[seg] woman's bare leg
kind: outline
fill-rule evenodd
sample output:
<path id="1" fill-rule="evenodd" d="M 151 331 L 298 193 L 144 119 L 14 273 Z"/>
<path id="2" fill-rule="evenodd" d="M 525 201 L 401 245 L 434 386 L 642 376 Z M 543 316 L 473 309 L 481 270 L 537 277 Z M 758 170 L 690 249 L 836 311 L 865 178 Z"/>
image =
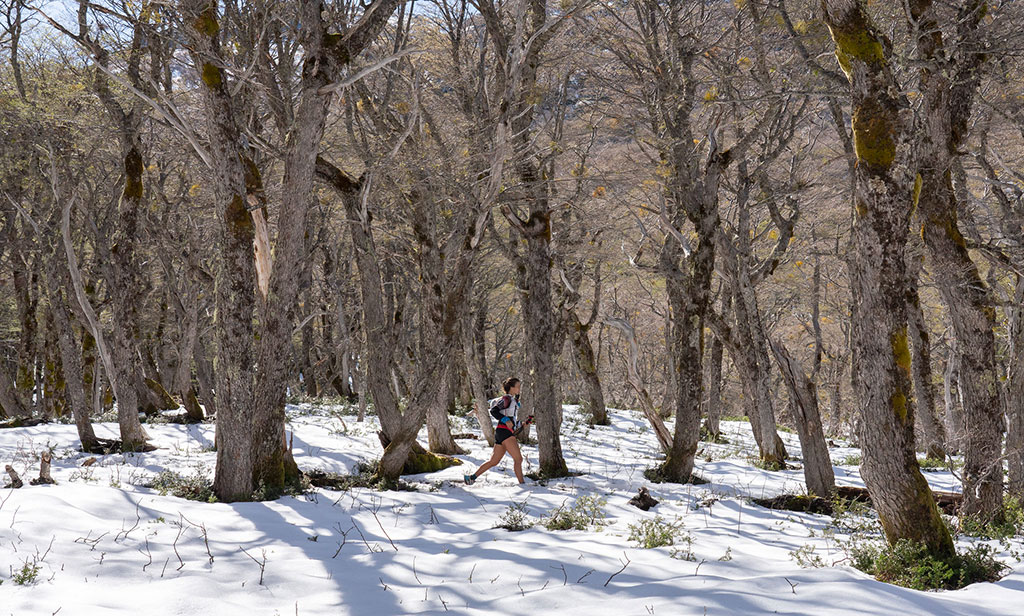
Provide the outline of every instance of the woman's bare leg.
<path id="1" fill-rule="evenodd" d="M 519 483 L 521 484 L 525 482 L 522 470 L 523 457 L 519 447 L 519 445 L 515 437 L 510 437 L 503 442 L 505 448 L 514 461 L 514 471 Z"/>
<path id="2" fill-rule="evenodd" d="M 495 444 L 492 455 L 489 460 L 479 467 L 475 474 L 476 477 L 478 477 L 491 468 L 497 465 L 503 457 L 506 450 L 504 444 Z M 511 441 L 515 439 L 507 439 Z"/>

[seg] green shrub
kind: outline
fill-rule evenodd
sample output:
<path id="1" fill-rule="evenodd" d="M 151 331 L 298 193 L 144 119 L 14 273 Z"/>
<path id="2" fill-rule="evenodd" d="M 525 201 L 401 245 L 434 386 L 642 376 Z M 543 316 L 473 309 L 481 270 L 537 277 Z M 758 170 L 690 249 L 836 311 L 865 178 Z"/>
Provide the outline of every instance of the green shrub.
<path id="1" fill-rule="evenodd" d="M 526 507 L 526 501 L 510 504 L 506 510 L 499 519 L 499 521 L 494 528 L 502 528 L 512 532 L 522 531 L 533 527 L 534 523 L 529 518 Z"/>
<path id="2" fill-rule="evenodd" d="M 986 540 L 999 539 L 1004 539 L 1018 535 L 1024 534 L 1024 507 L 1016 497 L 1009 495 L 1005 497 L 1002 510 L 991 520 L 985 521 L 975 516 L 961 516 L 958 529 L 961 534 Z"/>
<path id="3" fill-rule="evenodd" d="M 729 440 L 719 432 L 718 434 L 712 434 L 708 429 L 706 425 L 702 425 L 700 429 L 700 441 L 716 444 L 729 444 Z"/>
<path id="4" fill-rule="evenodd" d="M 862 462 L 862 456 L 859 454 L 851 454 L 837 461 L 837 466 L 860 466 Z"/>
<path id="5" fill-rule="evenodd" d="M 692 543 L 692 539 L 683 529 L 683 524 L 682 520 L 668 521 L 659 516 L 651 519 L 644 519 L 628 526 L 630 531 L 629 540 L 637 543 L 639 547 L 647 549 L 675 545 L 680 542 L 688 546 Z"/>
<path id="6" fill-rule="evenodd" d="M 962 468 L 964 463 L 962 458 L 935 458 L 927 457 L 918 459 L 919 468 L 923 471 L 938 471 L 953 470 Z"/>
<path id="7" fill-rule="evenodd" d="M 579 496 L 570 509 L 566 508 L 564 504 L 556 509 L 545 519 L 544 524 L 549 530 L 587 530 L 591 525 L 599 527 L 603 525 L 605 516 L 604 509 L 606 499 L 589 495 Z"/>
<path id="8" fill-rule="evenodd" d="M 415 485 L 410 484 L 403 480 L 392 481 L 377 475 L 377 461 L 361 462 L 354 465 L 351 474 L 341 474 L 315 469 L 305 472 L 304 482 L 313 487 L 324 488 L 337 491 L 347 491 L 353 488 L 363 488 L 381 491 L 393 490 L 398 491 L 418 491 Z"/>
<path id="9" fill-rule="evenodd" d="M 928 553 L 927 547 L 923 544 L 904 539 L 889 547 L 862 546 L 853 550 L 851 554 L 852 564 L 857 568 L 875 576 L 878 580 L 918 590 L 946 589 L 955 590 L 977 582 L 990 582 L 999 580 L 1009 568 L 994 558 L 995 548 L 985 544 L 980 544 L 958 552 L 949 558 L 939 558 Z"/>
<path id="10" fill-rule="evenodd" d="M 802 568 L 821 568 L 827 566 L 820 556 L 815 553 L 815 547 L 809 544 L 805 544 L 796 550 L 789 552 L 790 557 Z"/>
<path id="11" fill-rule="evenodd" d="M 754 456 L 752 456 L 747 459 L 752 465 L 759 469 L 771 472 L 775 472 L 788 469 L 785 461 L 773 460 L 766 460 L 762 458 Z"/>
<path id="12" fill-rule="evenodd" d="M 643 474 L 645 478 L 653 483 L 674 483 L 667 479 L 661 466 L 656 467 L 643 470 Z M 709 481 L 694 473 L 690 475 L 689 483 L 695 485 L 701 485 L 709 483 Z"/>
<path id="13" fill-rule="evenodd" d="M 197 501 L 210 503 L 218 501 L 212 489 L 212 482 L 207 477 L 205 472 L 198 468 L 192 476 L 186 476 L 171 470 L 163 470 L 150 482 L 144 486 L 156 490 L 162 495 L 170 494 L 176 497 Z"/>
<path id="14" fill-rule="evenodd" d="M 14 573 L 12 579 L 16 585 L 30 585 L 36 582 L 38 574 L 42 568 L 37 564 L 26 561 L 23 565 L 22 568 Z"/>

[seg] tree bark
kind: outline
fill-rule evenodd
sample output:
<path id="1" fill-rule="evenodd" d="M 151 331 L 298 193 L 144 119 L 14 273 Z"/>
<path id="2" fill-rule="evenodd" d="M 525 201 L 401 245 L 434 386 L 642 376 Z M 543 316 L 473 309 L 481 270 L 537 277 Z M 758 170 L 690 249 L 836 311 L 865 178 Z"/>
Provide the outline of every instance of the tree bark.
<path id="1" fill-rule="evenodd" d="M 723 406 L 721 396 L 722 386 L 724 346 L 720 338 L 716 334 L 712 342 L 709 361 L 705 403 L 705 423 L 702 431 L 710 442 L 715 442 L 720 436 L 720 423 Z"/>
<path id="2" fill-rule="evenodd" d="M 790 395 L 791 408 L 797 425 L 803 459 L 805 480 L 808 493 L 825 498 L 829 497 L 836 489 L 833 470 L 820 416 L 816 386 L 807 376 L 799 362 L 793 358 L 781 342 L 772 340 L 770 345 Z"/>
<path id="3" fill-rule="evenodd" d="M 580 322 L 574 311 L 570 311 L 568 326 L 569 330 L 568 335 L 573 351 L 573 356 L 584 383 L 585 407 L 590 416 L 590 422 L 595 425 L 610 425 L 592 344 L 589 337 L 590 324 L 584 324 Z"/>
<path id="4" fill-rule="evenodd" d="M 1006 455 L 1008 466 L 1008 493 L 1014 496 L 1020 501 L 1024 501 L 1024 276 L 1018 275 L 1015 289 L 1012 313 L 1008 315 L 1008 337 L 1010 344 L 1007 360 L 1005 398 L 1007 422 Z"/>
<path id="5" fill-rule="evenodd" d="M 936 414 L 936 397 L 932 380 L 930 336 L 920 303 L 916 271 L 910 271 L 908 275 L 908 330 L 912 349 L 913 383 L 921 429 L 921 440 L 928 458 L 941 460 L 945 459 L 945 431 Z"/>
<path id="6" fill-rule="evenodd" d="M 485 376 L 480 367 L 480 359 L 478 355 L 484 334 L 484 326 L 486 322 L 486 309 L 482 307 L 468 314 L 463 324 L 462 333 L 462 354 L 469 376 L 473 397 L 474 411 L 484 437 L 489 446 L 493 446 L 495 441 L 495 430 L 488 412 L 488 396 Z"/>
<path id="7" fill-rule="evenodd" d="M 31 416 L 30 411 L 24 407 L 15 393 L 14 383 L 7 374 L 5 370 L 0 367 L 0 409 L 4 412 L 5 416 L 14 418 L 19 417 L 27 418 Z"/>
<path id="8" fill-rule="evenodd" d="M 950 344 L 944 370 L 943 398 L 945 411 L 944 415 L 945 427 L 947 435 L 947 452 L 952 455 L 962 453 L 965 441 L 965 420 L 961 403 L 960 378 L 960 356 L 954 339 Z"/>
<path id="9" fill-rule="evenodd" d="M 84 386 L 84 377 L 80 350 L 75 341 L 74 332 L 71 325 L 67 303 L 60 290 L 55 285 L 50 294 L 51 309 L 53 313 L 65 383 L 65 391 L 80 440 L 82 450 L 88 452 L 94 451 L 98 448 L 99 442 L 94 432 L 90 419 L 90 406 Z M 59 252 L 55 259 L 59 259 Z"/>
<path id="10" fill-rule="evenodd" d="M 898 145 L 909 130 L 898 111 L 899 86 L 890 67 L 891 45 L 875 28 L 861 0 L 822 0 L 824 18 L 836 46 L 837 60 L 851 83 L 852 123 L 857 161 L 855 176 L 853 248 L 849 263 L 852 301 L 851 337 L 857 396 L 861 408 L 860 437 L 863 454 L 861 471 L 890 545 L 903 538 L 925 545 L 932 555 L 945 559 L 954 555 L 954 545 L 917 463 L 914 447 L 914 421 L 911 394 L 911 359 L 907 337 L 905 249 L 909 225 L 913 184 L 902 160 L 897 162 Z"/>
<path id="11" fill-rule="evenodd" d="M 764 334 L 755 291 L 750 284 L 744 266 L 740 265 L 734 286 L 737 341 L 732 350 L 744 368 L 739 375 L 747 400 L 747 413 L 759 451 L 761 465 L 766 468 L 784 469 L 787 454 L 776 427 L 776 421 L 772 402 L 770 365 L 762 352 L 763 346 L 767 344 L 767 338 Z"/>
<path id="12" fill-rule="evenodd" d="M 1000 385 L 996 362 L 994 331 L 997 327 L 993 296 L 970 256 L 957 222 L 958 203 L 952 182 L 953 161 L 967 136 L 970 111 L 980 79 L 978 68 L 983 56 L 978 51 L 945 50 L 937 15 L 931 0 L 916 0 L 909 5 L 911 17 L 916 23 L 921 86 L 924 102 L 925 126 L 918 149 L 921 157 L 915 193 L 922 233 L 933 267 L 933 275 L 948 310 L 960 352 L 961 386 L 966 424 L 964 449 L 965 463 L 963 471 L 964 513 L 991 519 L 1001 511 L 1003 482 L 1001 457 L 1003 420 L 1000 403 Z M 977 44 L 972 35 L 984 13 L 984 2 L 969 2 L 961 9 L 959 43 L 964 46 Z"/>
<path id="13" fill-rule="evenodd" d="M 254 225 L 246 205 L 248 188 L 245 152 L 235 120 L 235 106 L 228 89 L 226 71 L 216 63 L 220 47 L 218 16 L 215 3 L 205 0 L 182 0 L 183 17 L 188 25 L 187 34 L 192 44 L 191 52 L 196 72 L 203 84 L 200 88 L 205 110 L 210 153 L 213 164 L 211 175 L 220 228 L 219 250 L 222 263 L 217 276 L 217 360 L 216 379 L 217 428 L 216 433 L 217 461 L 213 488 L 220 500 L 227 502 L 251 499 L 255 489 L 253 456 L 255 408 L 253 369 L 256 357 L 254 348 L 255 330 L 254 323 L 256 270 L 253 257 Z"/>
<path id="14" fill-rule="evenodd" d="M 429 450 L 434 453 L 450 455 L 465 453 L 456 443 L 451 432 L 449 420 L 449 407 L 453 397 L 453 376 L 454 368 L 450 365 L 443 368 L 438 378 L 442 385 L 435 400 L 430 403 L 426 416 Z"/>

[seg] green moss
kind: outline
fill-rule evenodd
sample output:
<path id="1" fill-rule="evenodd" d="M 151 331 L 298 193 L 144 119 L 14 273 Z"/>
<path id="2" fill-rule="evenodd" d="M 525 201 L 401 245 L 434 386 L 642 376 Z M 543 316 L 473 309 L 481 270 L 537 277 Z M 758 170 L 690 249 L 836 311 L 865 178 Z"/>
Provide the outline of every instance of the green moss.
<path id="1" fill-rule="evenodd" d="M 255 162 L 249 157 L 246 156 L 241 158 L 245 171 L 245 180 L 246 190 L 249 195 L 262 193 L 263 189 L 261 172 Z"/>
<path id="2" fill-rule="evenodd" d="M 949 216 L 945 223 L 945 230 L 948 237 L 960 248 L 964 250 L 967 250 L 966 240 L 959 231 L 955 218 Z"/>
<path id="3" fill-rule="evenodd" d="M 202 69 L 202 81 L 212 90 L 220 88 L 223 83 L 223 75 L 220 68 L 211 63 L 208 62 L 203 64 Z"/>
<path id="4" fill-rule="evenodd" d="M 462 460 L 449 456 L 441 455 L 426 451 L 421 452 L 411 452 L 403 468 L 403 474 L 409 475 L 440 471 L 446 468 L 463 464 Z"/>
<path id="5" fill-rule="evenodd" d="M 141 155 L 136 148 L 132 148 L 124 158 L 125 183 L 123 194 L 125 198 L 138 201 L 142 198 L 144 189 L 142 180 L 143 170 L 143 163 Z"/>
<path id="6" fill-rule="evenodd" d="M 858 161 L 877 167 L 888 168 L 895 158 L 896 148 L 894 122 L 889 111 L 885 109 L 875 102 L 869 101 L 857 109 L 853 116 L 852 123 L 854 146 Z"/>
<path id="7" fill-rule="evenodd" d="M 830 31 L 837 47 L 836 54 L 841 66 L 848 76 L 850 72 L 850 62 L 854 59 L 870 64 L 885 65 L 885 52 L 882 43 L 867 23 L 847 29 L 834 29 L 830 27 Z"/>
<path id="8" fill-rule="evenodd" d="M 919 173 L 917 173 L 915 179 L 912 196 L 912 208 L 916 209 L 918 205 L 920 197 L 923 184 L 923 180 L 922 175 Z"/>
<path id="9" fill-rule="evenodd" d="M 902 369 L 907 376 L 911 376 L 912 359 L 909 347 L 906 327 L 904 327 L 890 335 L 890 342 L 894 358 L 898 367 Z"/>
<path id="10" fill-rule="evenodd" d="M 193 23 L 193 27 L 200 33 L 211 38 L 215 37 L 219 32 L 219 26 L 214 9 L 210 8 L 205 11 L 197 17 Z"/>
<path id="11" fill-rule="evenodd" d="M 228 227 L 232 234 L 247 233 L 253 233 L 254 224 L 251 216 L 245 206 L 244 198 L 240 195 L 235 195 L 227 207 L 225 213 L 225 219 Z"/>
<path id="12" fill-rule="evenodd" d="M 907 397 L 901 392 L 897 392 L 891 397 L 891 402 L 894 413 L 902 422 L 906 422 L 908 414 L 907 403 Z"/>
<path id="13" fill-rule="evenodd" d="M 179 407 L 178 403 L 173 398 L 159 382 L 147 377 L 144 380 L 147 386 L 160 400 L 159 410 L 172 410 Z"/>
<path id="14" fill-rule="evenodd" d="M 291 456 L 286 456 L 285 448 L 278 448 L 265 462 L 254 470 L 253 478 L 257 489 L 252 496 L 252 500 L 257 501 L 272 500 L 287 494 L 300 494 L 309 490 L 309 484 L 305 477 L 299 470 Z"/>

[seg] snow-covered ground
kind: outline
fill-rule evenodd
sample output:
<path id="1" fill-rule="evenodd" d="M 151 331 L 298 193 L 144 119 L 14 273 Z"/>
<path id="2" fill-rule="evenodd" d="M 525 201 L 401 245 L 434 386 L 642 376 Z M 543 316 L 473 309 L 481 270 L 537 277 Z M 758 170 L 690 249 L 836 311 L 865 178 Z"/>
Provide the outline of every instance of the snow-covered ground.
<path id="1" fill-rule="evenodd" d="M 213 426 L 146 425 L 159 450 L 147 454 L 102 456 L 85 468 L 73 426 L 56 424 L 0 431 L 0 464 L 12 464 L 27 482 L 22 490 L 0 490 L 0 614 L 27 615 L 187 614 L 304 615 L 484 614 L 689 615 L 806 614 L 815 616 L 856 614 L 1007 615 L 1023 613 L 1024 568 L 1004 551 L 1002 558 L 1015 569 L 1001 581 L 948 592 L 919 592 L 881 583 L 842 563 L 846 555 L 835 545 L 843 529 L 829 531 L 831 517 L 763 509 L 748 499 L 803 491 L 802 471 L 765 472 L 750 465 L 753 444 L 748 423 L 724 422 L 727 445 L 703 445 L 696 471 L 710 482 L 702 485 L 650 484 L 642 475 L 658 458 L 655 439 L 639 412 L 614 411 L 612 426 L 591 428 L 567 405 L 562 443 L 570 469 L 583 474 L 543 485 L 517 486 L 508 460 L 467 488 L 460 477 L 490 456 L 484 442 L 463 439 L 466 465 L 408 478 L 418 491 L 324 490 L 270 502 L 212 504 L 183 500 L 140 486 L 162 470 L 213 475 Z M 343 472 L 380 454 L 374 419 L 360 423 L 327 407 L 289 407 L 295 455 L 301 468 Z M 520 533 L 493 528 L 512 503 L 522 503 L 534 521 L 586 494 L 605 499 L 606 525 L 586 531 L 550 531 L 540 524 Z M 694 561 L 677 558 L 686 543 L 644 550 L 629 540 L 629 525 L 656 516 L 684 523 Z M 37 453 L 52 449 L 54 486 L 27 486 L 38 471 Z M 661 504 L 647 513 L 626 503 L 645 484 Z M 836 466 L 837 483 L 862 486 L 856 466 Z M 925 473 L 936 489 L 956 489 L 957 481 L 948 473 Z M 834 567 L 802 568 L 791 553 L 799 550 Z M 13 579 L 27 564 L 39 566 L 34 581 L 23 586 Z M 99 437 L 116 437 L 116 424 L 97 424 Z M 782 434 L 792 455 L 800 453 L 795 434 Z M 848 448 L 832 451 L 835 463 L 859 452 Z M 524 447 L 529 463 L 536 464 L 536 448 Z"/>

